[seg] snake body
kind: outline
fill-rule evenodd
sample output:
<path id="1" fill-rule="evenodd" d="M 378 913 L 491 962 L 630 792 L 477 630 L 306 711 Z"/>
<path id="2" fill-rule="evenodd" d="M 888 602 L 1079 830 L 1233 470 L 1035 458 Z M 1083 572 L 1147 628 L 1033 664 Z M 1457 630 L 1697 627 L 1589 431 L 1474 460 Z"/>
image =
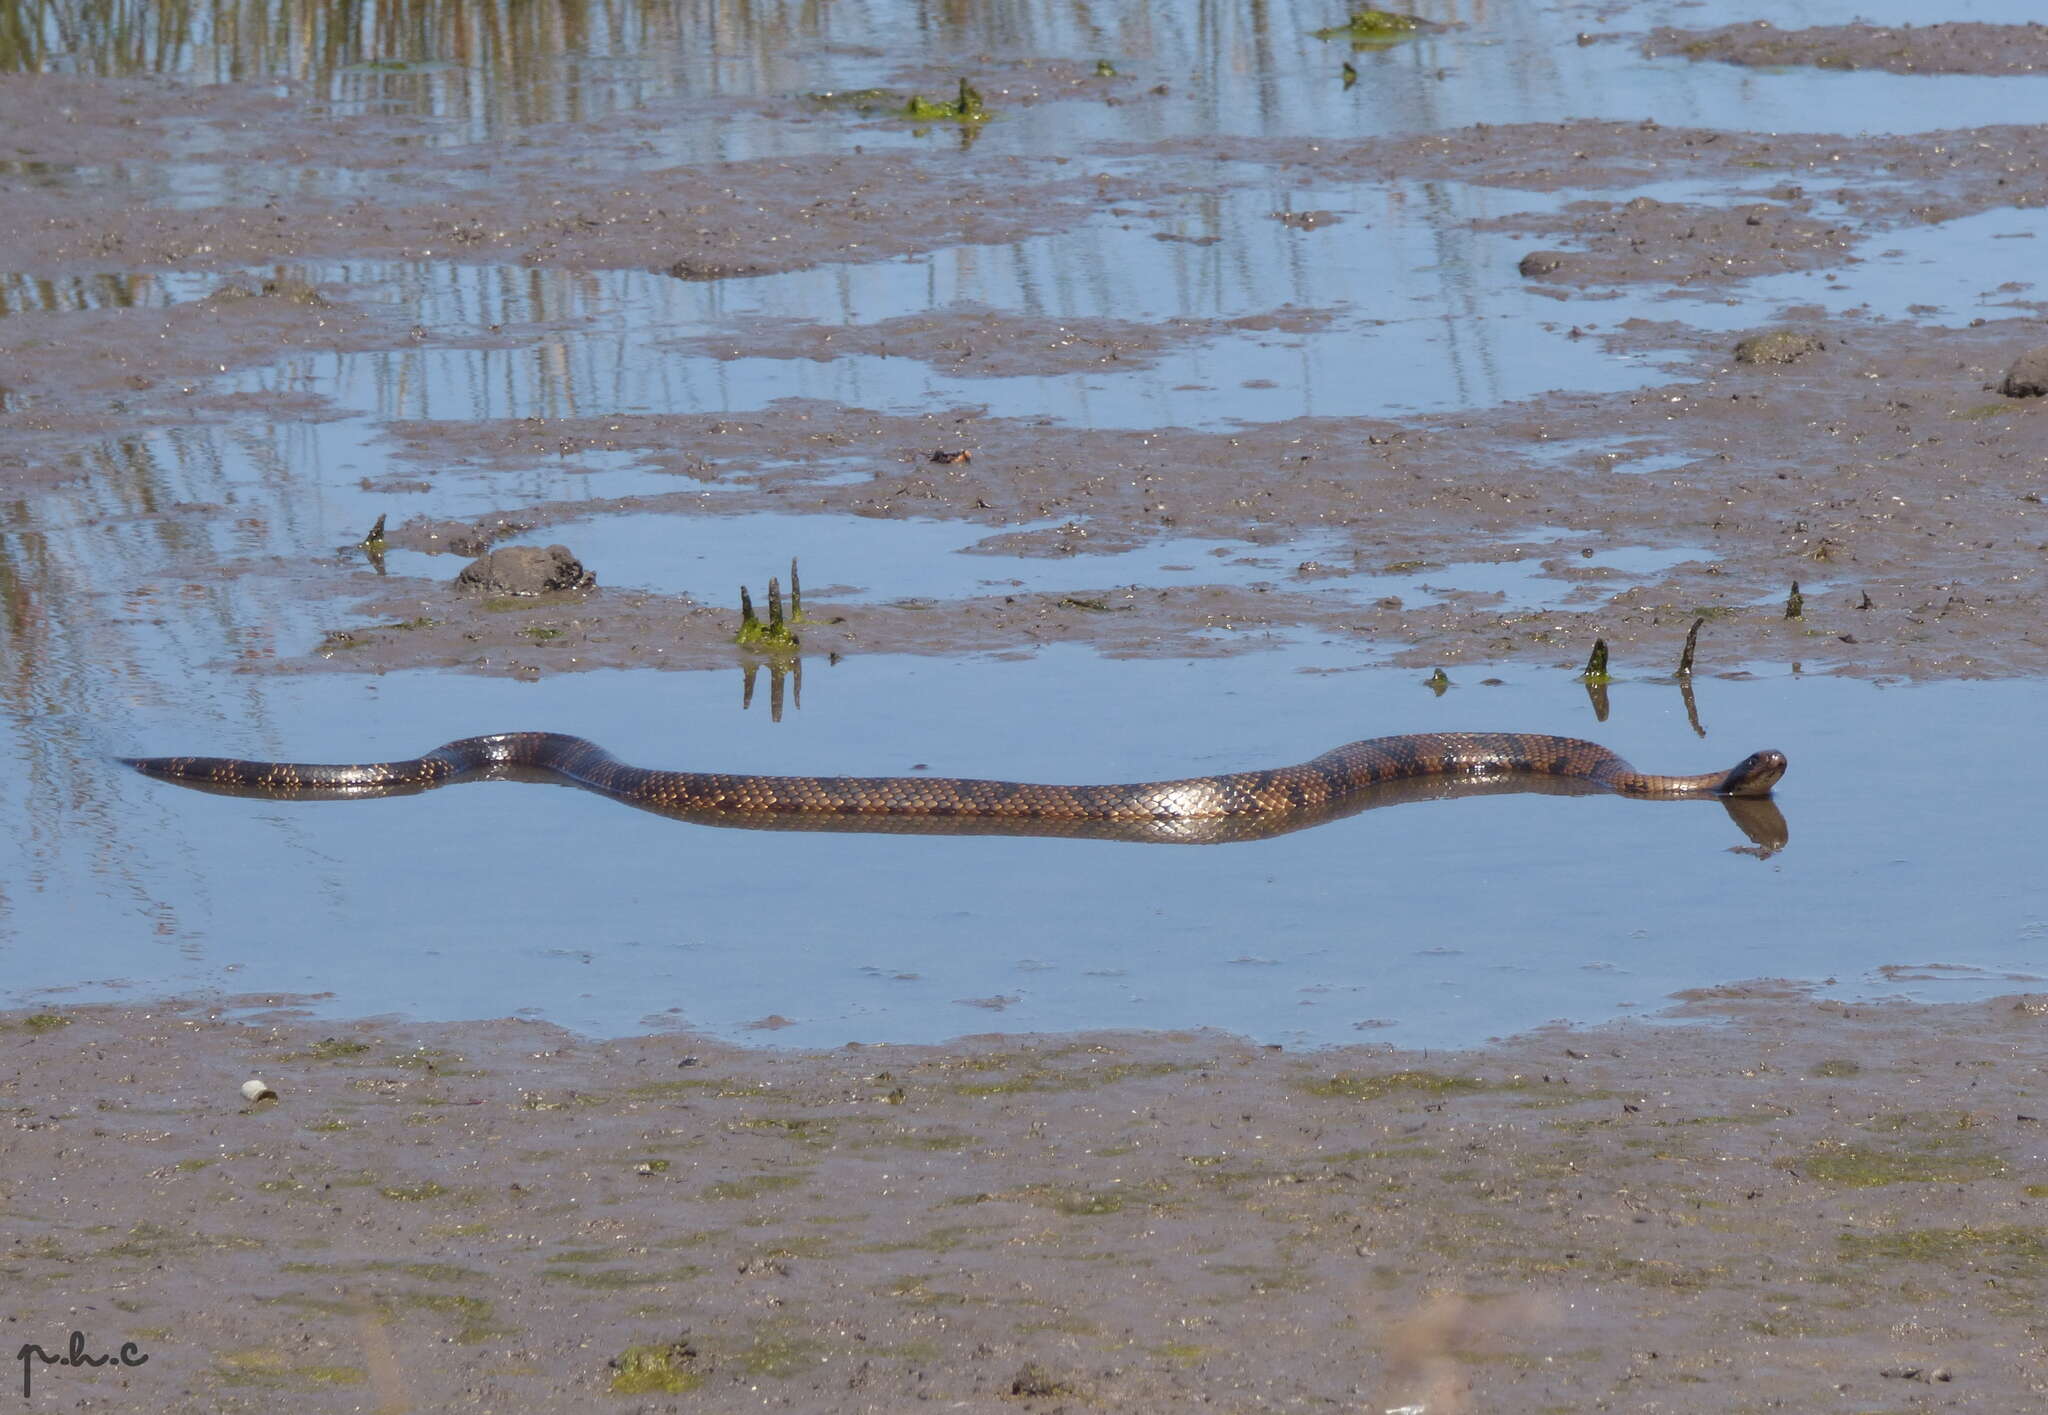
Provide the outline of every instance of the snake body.
<path id="1" fill-rule="evenodd" d="M 711 824 L 773 828 L 1073 835 L 1202 842 L 1272 835 L 1399 800 L 1499 791 L 1610 792 L 1641 798 L 1709 798 L 1754 803 L 1768 796 L 1787 767 L 1782 752 L 1758 751 L 1729 770 L 1687 776 L 1642 773 L 1605 747 L 1575 738 L 1510 733 L 1423 733 L 1358 740 L 1293 766 L 1143 783 L 1066 785 L 926 776 L 854 777 L 776 776 L 648 769 L 622 763 L 587 738 L 555 733 L 515 732 L 460 739 L 410 759 L 347 766 L 206 757 L 128 758 L 123 762 L 148 775 L 216 792 L 276 799 L 327 799 L 406 794 L 461 780 L 506 777 L 552 779 L 669 816 Z"/>

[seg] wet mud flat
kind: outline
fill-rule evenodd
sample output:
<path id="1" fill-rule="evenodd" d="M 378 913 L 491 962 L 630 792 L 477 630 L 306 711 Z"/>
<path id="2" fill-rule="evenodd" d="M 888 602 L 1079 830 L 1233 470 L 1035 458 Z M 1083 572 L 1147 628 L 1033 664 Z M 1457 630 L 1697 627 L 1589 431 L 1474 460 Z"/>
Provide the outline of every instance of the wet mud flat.
<path id="1" fill-rule="evenodd" d="M 1365 137 L 1173 132 L 1030 151 L 822 104 L 678 98 L 456 142 L 439 116 L 334 109 L 308 86 L 21 74 L 0 77 L 1 467 L 7 646 L 23 718 L 74 721 L 212 674 L 256 695 L 281 676 L 428 668 L 517 676 L 741 664 L 730 584 L 633 584 L 593 554 L 594 585 L 527 597 L 458 592 L 462 562 L 517 537 L 568 544 L 588 526 L 687 515 L 705 538 L 758 513 L 958 526 L 962 548 L 1055 566 L 1056 582 L 894 598 L 873 564 L 807 564 L 806 654 L 1024 655 L 1055 641 L 1147 657 L 1233 654 L 1306 633 L 1400 664 L 1580 663 L 1597 636 L 1633 671 L 1672 665 L 1691 625 L 1706 618 L 1702 671 L 1750 661 L 1923 679 L 2048 673 L 2048 398 L 2022 372 L 2048 341 L 2040 290 L 2025 280 L 1899 310 L 1879 277 L 1895 242 L 1968 266 L 1999 240 L 2037 244 L 2048 166 L 2040 124 L 1992 122 L 1906 136 L 1740 131 L 1585 118 Z M 1702 994 L 1679 1025 L 1555 1030 L 1468 1053 L 1278 1052 L 1210 1034 L 1017 1038 L 781 1055 L 676 1035 L 597 1043 L 536 1023 L 321 1022 L 281 1001 L 43 1010 L 0 1019 L 8 1331 L 51 1352 L 137 1349 L 142 1365 L 31 1365 L 36 1397 L 86 1409 L 897 1409 L 931 1399 L 970 1409 L 1903 1410 L 2035 1408 L 2048 1385 L 2042 999 L 1947 1007 L 1821 1003 L 1788 986 Z M 545 369 L 579 336 L 545 299 L 428 322 L 336 267 L 482 268 L 532 285 L 627 273 L 689 291 L 1116 226 L 1166 250 L 1240 238 L 1184 230 L 1189 207 L 1257 191 L 1347 192 L 1378 181 L 1506 195 L 1456 228 L 1506 246 L 1485 279 L 1528 288 L 1551 314 L 1531 363 L 1590 347 L 1649 365 L 1627 388 L 1219 426 L 1097 427 L 1030 414 L 788 398 L 737 410 L 608 407 L 602 394 L 517 416 L 351 407 L 316 360 L 484 353 Z M 1409 360 L 1421 327 L 1321 305 L 1155 319 L 940 304 L 864 324 L 771 312 L 652 335 L 636 354 L 737 366 L 887 359 L 970 381 L 1128 374 L 1213 342 L 1354 338 L 1359 382 Z M 1656 33 L 1648 51 L 1708 61 L 1989 75 L 2037 63 L 2039 31 L 2008 25 Z M 1008 113 L 1171 111 L 1176 75 L 1002 55 L 882 77 L 935 92 L 962 76 Z M 258 485 L 129 477 L 132 448 L 374 418 L 376 455 L 343 475 L 299 463 Z M 1306 265 L 1373 231 L 1379 207 L 1293 212 L 1271 215 Z M 393 565 L 297 518 L 331 489 L 388 515 Z M 677 155 L 671 129 L 727 120 L 773 136 L 729 161 Z M 1191 572 L 1131 584 L 1116 555 L 1186 541 Z M 1523 564 L 1542 592 L 1456 590 L 1450 566 Z M 521 490 L 540 468 L 591 473 L 589 496 Z M 1812 302 L 1756 297 L 1749 282 L 1811 277 Z M 1271 562 L 1213 575 L 1207 543 Z M 116 694 L 76 663 L 139 665 Z"/>
<path id="2" fill-rule="evenodd" d="M 12 1013 L 3 1019 L 9 1341 L 147 1355 L 145 1364 L 93 1369 L 33 1363 L 36 1398 L 67 1409 L 264 1410 L 900 1409 L 930 1400 L 965 1409 L 1762 1410 L 2026 1410 L 2048 1391 L 2048 1171 L 2043 1159 L 2048 1000 L 2033 994 L 1951 1006 L 1817 1001 L 1789 983 L 1703 991 L 1659 1021 L 1544 1031 L 1461 1054 L 1360 1047 L 1295 1054 L 1206 1033 L 969 1039 L 942 1047 L 853 1046 L 825 1053 L 756 1052 L 679 1034 L 594 1042 L 536 1023 L 321 1022 L 279 998 Z M 278 1094 L 246 1103 L 237 1089 L 254 1077 Z"/>
<path id="3" fill-rule="evenodd" d="M 351 195 L 208 207 L 40 176 L 0 213 L 0 263 L 34 273 L 51 298 L 0 319 L 0 468 L 28 523 L 108 473 L 96 448 L 160 434 L 327 422 L 349 414 L 315 386 L 211 387 L 220 375 L 313 356 L 473 350 L 544 359 L 563 335 L 547 321 L 416 324 L 342 280 L 306 279 L 298 262 L 361 258 L 653 272 L 686 283 L 885 259 L 1075 227 L 1106 212 L 1171 235 L 1170 202 L 1258 183 L 1319 184 L 1423 178 L 1529 194 L 1532 209 L 1474 223 L 1516 244 L 1495 277 L 1557 302 L 1549 338 L 1655 364 L 1644 385 L 1617 392 L 1564 392 L 1441 413 L 1292 418 L 1228 428 L 1090 428 L 962 404 L 922 413 L 794 398 L 735 413 L 617 411 L 509 418 L 382 419 L 387 465 L 359 479 L 406 546 L 436 551 L 582 520 L 687 511 L 714 537 L 719 516 L 752 512 L 962 522 L 964 541 L 1071 561 L 1065 582 L 1047 595 L 949 595 L 914 615 L 832 606 L 829 651 L 1015 651 L 1066 639 L 1121 652 L 1215 652 L 1280 629 L 1332 633 L 1398 662 L 1580 661 L 1596 635 L 1668 665 L 1694 618 L 1709 617 L 1721 662 L 1772 657 L 1854 672 L 1930 677 L 2048 670 L 2040 553 L 2047 405 L 2017 373 L 2048 339 L 2028 283 L 1982 293 L 1979 313 L 1886 310 L 1843 300 L 1894 241 L 2008 211 L 2021 241 L 2048 193 L 2039 128 L 2013 124 L 1915 136 L 1760 135 L 1587 121 L 1344 141 L 1227 137 L 1102 145 L 1100 171 L 1077 175 L 1069 159 L 898 151 L 636 170 L 612 125 L 577 130 L 581 169 L 616 167 L 571 191 L 521 143 L 500 161 L 422 148 L 400 174 L 381 164 L 394 118 L 364 128 L 362 152 L 334 145 L 349 127 L 247 92 L 37 77 L 0 82 L 0 114 L 22 115 L 18 148 L 59 173 L 204 121 L 251 172 L 314 160 L 348 172 Z M 359 556 L 305 545 L 165 558 L 151 596 L 245 580 L 273 599 L 319 604 L 346 657 L 320 637 L 235 660 L 239 670 L 439 666 L 521 674 L 631 664 L 696 668 L 731 657 L 731 587 L 625 584 L 594 559 L 598 593 L 523 614 L 482 614 L 417 569 L 383 577 Z M 1042 319 L 949 304 L 874 325 L 738 317 L 722 332 L 651 341 L 643 356 L 805 364 L 857 355 L 991 380 L 1140 368 L 1168 351 L 1221 337 L 1357 339 L 1359 377 L 1405 357 L 1406 327 L 1352 327 L 1326 308 L 1207 320 Z M 1139 588 L 1091 566 L 1094 556 L 1158 540 L 1247 536 L 1295 551 L 1258 587 L 1195 575 Z M 452 527 L 429 503 L 484 476 L 622 463 L 677 490 L 534 501 L 504 489 L 491 513 Z M 1375 576 L 1505 559 L 1573 597 L 1561 606 L 1495 592 L 1421 599 L 1375 585 Z M 222 500 L 95 505 L 82 524 L 156 526 L 165 545 L 197 545 L 236 516 Z M 1826 276 L 1826 304 L 1760 307 L 1754 324 L 1699 326 L 1691 302 L 1799 271 Z M 153 307 L 90 294 L 110 265 L 198 276 L 205 292 Z M 1623 577 L 1573 563 L 1610 547 L 1685 554 L 1665 570 Z M 1307 260 L 1354 227 L 1302 222 L 1293 234 Z M 66 124 L 25 121 L 47 107 L 46 83 L 72 104 Z M 865 578 L 862 566 L 811 566 L 819 583 Z M 1610 312 L 1647 294 L 1672 317 Z"/>

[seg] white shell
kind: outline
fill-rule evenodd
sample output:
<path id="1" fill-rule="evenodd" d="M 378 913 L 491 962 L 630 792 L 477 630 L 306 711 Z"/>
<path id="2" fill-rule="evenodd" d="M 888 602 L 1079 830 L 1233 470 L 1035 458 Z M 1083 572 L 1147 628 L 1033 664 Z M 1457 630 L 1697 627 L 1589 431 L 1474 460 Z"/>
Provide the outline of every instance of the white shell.
<path id="1" fill-rule="evenodd" d="M 278 1098 L 277 1092 L 261 1080 L 252 1078 L 242 1084 L 240 1089 L 243 1096 L 251 1103 L 266 1099 L 274 1100 Z"/>

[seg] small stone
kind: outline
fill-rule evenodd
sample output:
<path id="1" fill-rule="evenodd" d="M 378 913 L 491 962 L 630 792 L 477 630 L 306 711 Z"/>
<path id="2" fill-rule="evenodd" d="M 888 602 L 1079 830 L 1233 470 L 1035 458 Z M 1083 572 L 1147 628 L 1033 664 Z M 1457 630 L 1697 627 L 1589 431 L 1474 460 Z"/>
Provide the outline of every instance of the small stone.
<path id="1" fill-rule="evenodd" d="M 562 544 L 544 547 L 516 546 L 496 549 L 469 564 L 456 576 L 456 587 L 497 595 L 532 596 L 556 591 L 589 588 L 595 584 L 595 578 Z"/>
<path id="2" fill-rule="evenodd" d="M 1034 1361 L 1023 1366 L 1013 1378 L 1010 1389 L 1011 1396 L 1030 1397 L 1047 1397 L 1074 1394 L 1073 1387 L 1057 1378 L 1043 1366 Z"/>
<path id="3" fill-rule="evenodd" d="M 1557 273 L 1566 266 L 1570 258 L 1569 253 L 1551 250 L 1538 250 L 1526 254 L 1519 263 L 1518 271 L 1525 278 L 1539 278 Z"/>
<path id="4" fill-rule="evenodd" d="M 1999 391 L 2008 398 L 2048 397 L 2048 345 L 2033 348 L 2021 354 L 2010 367 Z"/>
<path id="5" fill-rule="evenodd" d="M 1772 331 L 1742 340 L 1735 348 L 1734 357 L 1738 363 L 1757 365 L 1789 364 L 1826 348 L 1825 342 L 1818 334 L 1808 331 L 1786 329 Z"/>

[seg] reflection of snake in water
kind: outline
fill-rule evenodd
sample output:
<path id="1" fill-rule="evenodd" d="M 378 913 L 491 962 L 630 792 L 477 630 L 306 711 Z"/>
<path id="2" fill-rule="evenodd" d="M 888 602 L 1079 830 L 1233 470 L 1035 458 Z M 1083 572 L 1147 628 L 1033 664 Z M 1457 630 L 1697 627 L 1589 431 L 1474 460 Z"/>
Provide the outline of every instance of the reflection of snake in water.
<path id="1" fill-rule="evenodd" d="M 1047 835 L 1208 844 L 1272 836 L 1395 802 L 1510 791 L 1719 799 L 1756 844 L 1769 850 L 1785 843 L 1784 820 L 1766 798 L 1787 767 L 1783 753 L 1758 751 L 1730 770 L 1687 776 L 1646 775 L 1601 746 L 1577 739 L 1528 734 L 1426 733 L 1355 741 L 1299 765 L 1169 781 L 1103 785 L 1061 785 L 917 776 L 851 778 L 683 772 L 645 769 L 621 763 L 586 738 L 528 731 L 462 739 L 413 759 L 355 765 L 325 765 L 198 757 L 123 759 L 143 773 L 218 793 L 278 799 L 326 799 L 407 794 L 459 780 L 509 777 L 564 782 L 670 817 L 706 824 L 761 828 L 928 833 Z"/>

